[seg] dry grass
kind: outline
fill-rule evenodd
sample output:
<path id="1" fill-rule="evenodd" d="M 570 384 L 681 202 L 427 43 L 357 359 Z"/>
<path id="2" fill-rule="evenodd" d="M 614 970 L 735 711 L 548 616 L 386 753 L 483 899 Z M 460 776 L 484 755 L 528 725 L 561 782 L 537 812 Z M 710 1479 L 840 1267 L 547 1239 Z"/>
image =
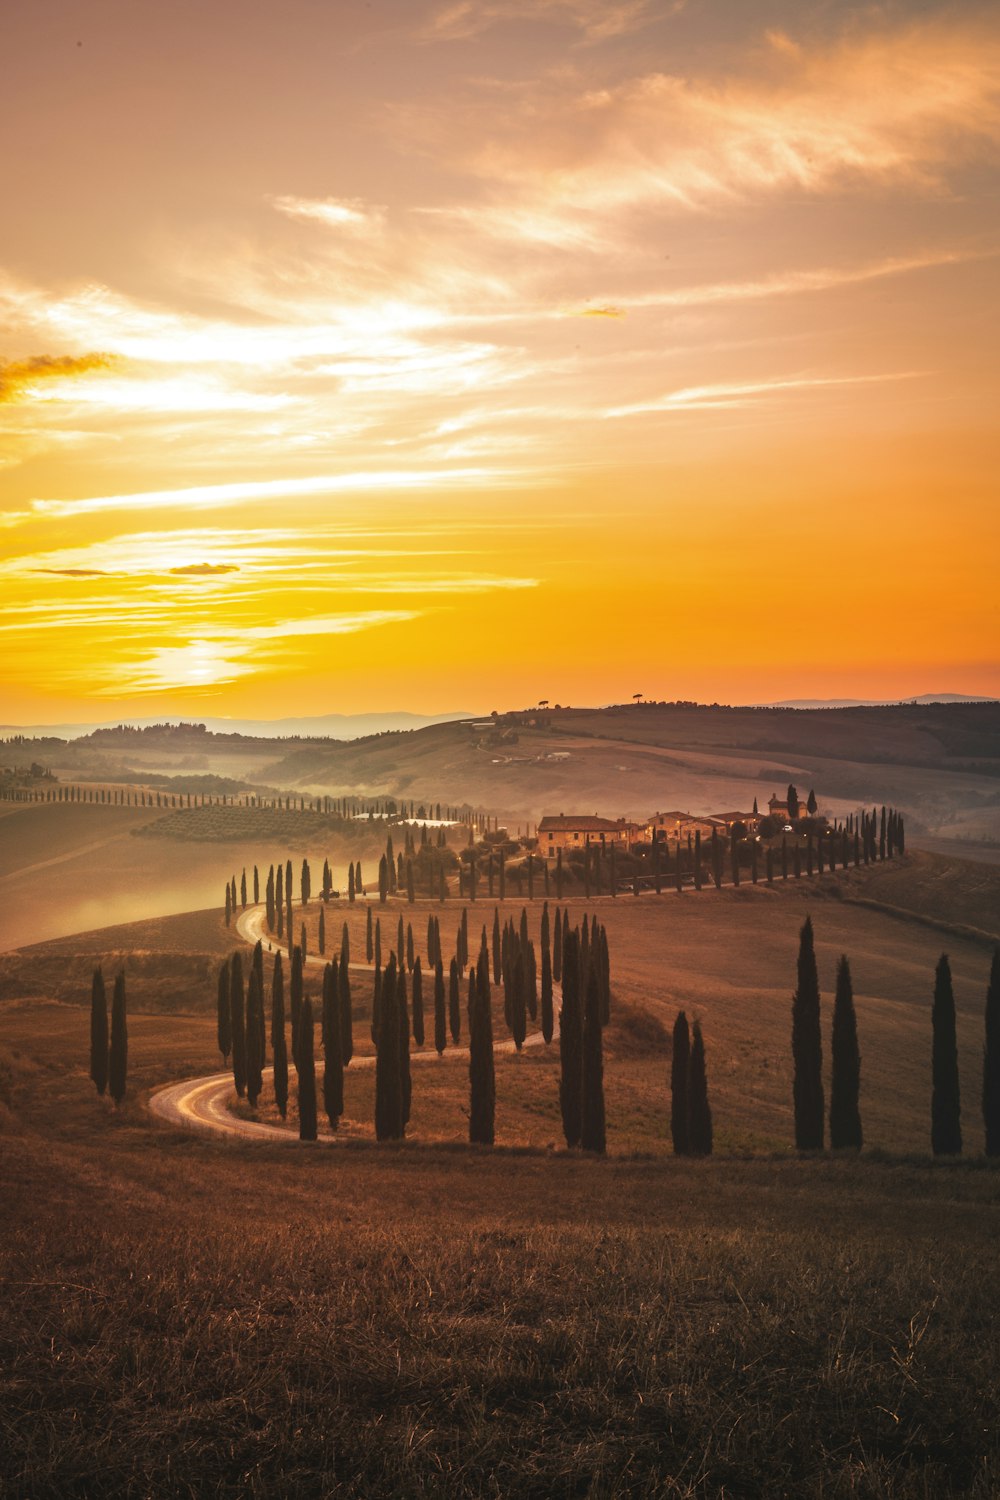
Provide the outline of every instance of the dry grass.
<path id="1" fill-rule="evenodd" d="M 346 1099 L 353 1143 L 340 1152 L 224 1144 L 157 1127 L 141 1097 L 156 1082 L 216 1070 L 212 988 L 197 1015 L 131 1015 L 129 1099 L 119 1113 L 96 1099 L 86 1076 L 86 1013 L 80 1006 L 27 998 L 0 1003 L 0 1173 L 5 1232 L 0 1239 L 0 1494 L 20 1497 L 285 1495 L 807 1497 L 991 1497 L 1000 1491 L 1000 1321 L 995 1293 L 1000 1174 L 980 1158 L 946 1166 L 928 1160 L 930 980 L 942 933 L 817 893 L 817 887 L 600 902 L 612 944 L 617 1003 L 606 1045 L 610 1159 L 592 1160 L 560 1149 L 556 1057 L 542 1050 L 498 1061 L 498 1150 L 464 1146 L 466 1065 L 457 1058 L 414 1071 L 413 1139 L 397 1149 L 370 1144 L 373 1075 L 349 1070 Z M 867 1154 L 860 1159 L 797 1160 L 790 1152 L 789 1007 L 798 925 L 811 905 L 826 996 L 839 951 L 851 953 L 859 995 Z M 666 1138 L 666 1031 L 680 1002 L 705 1021 L 719 1156 L 701 1164 L 671 1158 Z M 949 938 L 957 982 L 968 1149 L 979 1146 L 975 1122 L 986 944 Z M 214 956 L 233 942 L 217 915 L 133 931 L 166 972 L 186 937 Z M 363 950 L 363 909 L 345 908 L 357 957 Z M 916 904 L 921 872 L 909 869 L 894 888 Z M 386 912 L 418 918 L 422 952 L 427 906 Z M 356 1034 L 364 1040 L 363 989 L 356 981 Z M 459 912 L 449 904 L 442 924 L 449 944 Z"/>

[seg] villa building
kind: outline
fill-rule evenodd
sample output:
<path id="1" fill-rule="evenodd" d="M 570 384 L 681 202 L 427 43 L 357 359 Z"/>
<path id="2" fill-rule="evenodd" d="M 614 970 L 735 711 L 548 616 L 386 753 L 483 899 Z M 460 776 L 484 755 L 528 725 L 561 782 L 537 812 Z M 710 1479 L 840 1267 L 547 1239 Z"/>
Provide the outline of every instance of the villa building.
<path id="1" fill-rule="evenodd" d="M 612 820 L 596 816 L 559 814 L 543 817 L 537 827 L 539 852 L 547 859 L 555 859 L 559 849 L 583 849 L 590 845 L 626 847 L 643 836 L 639 826 L 624 819 Z"/>

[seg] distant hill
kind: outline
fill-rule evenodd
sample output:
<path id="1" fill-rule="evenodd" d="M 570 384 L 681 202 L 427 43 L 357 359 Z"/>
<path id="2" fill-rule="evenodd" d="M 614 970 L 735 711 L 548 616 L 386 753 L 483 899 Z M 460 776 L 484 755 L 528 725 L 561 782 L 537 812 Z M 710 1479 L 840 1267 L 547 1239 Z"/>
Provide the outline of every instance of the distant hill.
<path id="1" fill-rule="evenodd" d="M 919 705 L 961 703 L 996 703 L 996 698 L 954 693 L 931 693 L 899 700 L 846 698 L 825 700 L 817 699 L 790 699 L 759 706 L 778 708 L 815 709 L 892 706 L 896 704 Z"/>
<path id="2" fill-rule="evenodd" d="M 381 713 L 348 715 L 332 714 L 265 720 L 250 720 L 214 717 L 192 714 L 190 720 L 203 724 L 210 733 L 230 735 L 237 734 L 255 738 L 325 738 L 343 741 L 381 733 L 417 729 L 425 726 L 469 717 L 469 713 L 456 711 L 434 715 L 424 715 L 403 711 L 390 711 Z M 0 737 L 19 735 L 32 738 L 80 739 L 98 731 L 114 729 L 123 722 L 143 729 L 164 723 L 177 724 L 186 721 L 174 716 L 124 719 L 119 718 L 84 724 L 74 723 L 38 725 L 0 725 Z"/>

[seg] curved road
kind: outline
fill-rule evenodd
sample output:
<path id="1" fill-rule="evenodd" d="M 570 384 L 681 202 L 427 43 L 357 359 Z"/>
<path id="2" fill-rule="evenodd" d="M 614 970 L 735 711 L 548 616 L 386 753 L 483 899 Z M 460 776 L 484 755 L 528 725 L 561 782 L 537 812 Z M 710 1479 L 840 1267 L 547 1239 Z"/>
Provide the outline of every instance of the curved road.
<path id="1" fill-rule="evenodd" d="M 301 1144 L 295 1130 L 239 1118 L 230 1111 L 235 1095 L 232 1071 L 227 1071 L 168 1085 L 154 1091 L 149 1100 L 150 1111 L 172 1125 L 205 1133 L 261 1143 Z M 268 940 L 264 927 L 264 907 L 259 905 L 242 912 L 237 920 L 237 931 L 248 943 L 255 944 L 258 939 Z M 432 1064 L 441 1060 L 435 1049 L 410 1053 L 410 1064 Z M 374 1069 L 376 1059 L 373 1054 L 353 1058 L 349 1068 L 365 1071 Z M 469 1059 L 469 1048 L 463 1046 L 448 1046 L 442 1059 Z M 516 1050 L 512 1038 L 494 1043 L 494 1054 L 509 1054 Z M 541 1031 L 534 1031 L 525 1036 L 524 1049 L 544 1045 Z M 317 1144 L 336 1145 L 349 1138 L 332 1134 L 319 1135 Z M 328 961 L 320 955 L 307 955 L 305 964 L 320 968 Z M 371 966 L 352 963 L 350 967 L 373 973 Z M 558 1015 L 554 1019 L 554 1041 L 558 1038 Z M 264 1069 L 264 1078 L 272 1078 L 273 1068 Z"/>

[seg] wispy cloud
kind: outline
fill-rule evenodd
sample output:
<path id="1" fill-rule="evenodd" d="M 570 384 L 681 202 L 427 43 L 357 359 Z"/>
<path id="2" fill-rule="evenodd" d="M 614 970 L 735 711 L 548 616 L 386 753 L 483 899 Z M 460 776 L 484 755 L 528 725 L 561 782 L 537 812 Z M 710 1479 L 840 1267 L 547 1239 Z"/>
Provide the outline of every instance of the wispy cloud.
<path id="1" fill-rule="evenodd" d="M 358 199 L 337 199 L 333 198 L 313 199 L 282 195 L 269 200 L 279 212 L 293 219 L 311 221 L 329 228 L 359 232 L 380 231 L 384 224 L 385 210 L 383 206 L 368 204 Z"/>
<path id="2" fill-rule="evenodd" d="M 420 30 L 424 40 L 447 41 L 464 40 L 478 36 L 496 26 L 513 22 L 534 22 L 563 23 L 579 31 L 588 42 L 596 43 L 627 34 L 645 25 L 657 15 L 678 13 L 683 7 L 685 0 L 654 4 L 652 0 L 454 0 L 436 8 Z"/>
<path id="3" fill-rule="evenodd" d="M 18 361 L 0 362 L 0 403 L 11 403 L 50 394 L 45 388 L 55 382 L 61 389 L 89 375 L 106 372 L 117 367 L 119 362 L 114 355 L 106 353 L 91 353 L 80 355 L 65 355 L 61 356 L 41 355 Z"/>
<path id="4" fill-rule="evenodd" d="M 921 371 L 904 371 L 878 374 L 820 377 L 800 376 L 756 382 L 706 385 L 678 389 L 650 399 L 608 409 L 602 414 L 607 418 L 622 418 L 658 412 L 677 412 L 734 408 L 750 405 L 762 398 L 810 390 L 884 383 L 918 378 L 928 372 Z"/>
<path id="5" fill-rule="evenodd" d="M 612 85 L 581 87 L 572 76 L 553 76 L 544 92 L 539 89 L 497 111 L 489 98 L 468 101 L 463 130 L 451 129 L 452 152 L 491 188 L 497 204 L 486 202 L 481 209 L 488 229 L 500 206 L 515 230 L 519 215 L 594 212 L 609 214 L 651 205 L 700 212 L 783 191 L 822 193 L 865 181 L 942 190 L 951 168 L 1000 141 L 1000 42 L 994 26 L 932 22 L 873 33 L 851 32 L 842 42 L 796 46 L 779 33 L 770 37 L 770 60 L 758 58 L 756 69 L 723 77 L 649 72 Z"/>

